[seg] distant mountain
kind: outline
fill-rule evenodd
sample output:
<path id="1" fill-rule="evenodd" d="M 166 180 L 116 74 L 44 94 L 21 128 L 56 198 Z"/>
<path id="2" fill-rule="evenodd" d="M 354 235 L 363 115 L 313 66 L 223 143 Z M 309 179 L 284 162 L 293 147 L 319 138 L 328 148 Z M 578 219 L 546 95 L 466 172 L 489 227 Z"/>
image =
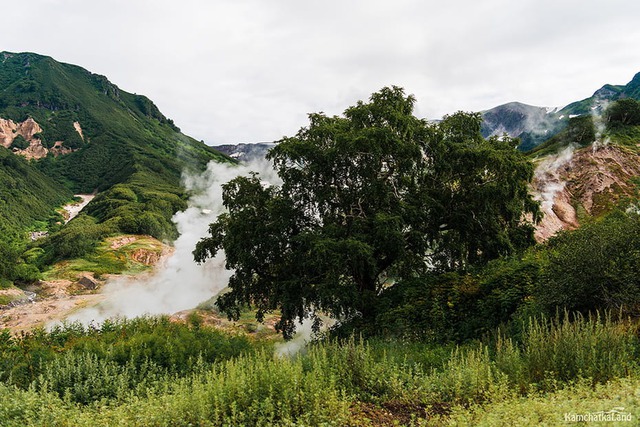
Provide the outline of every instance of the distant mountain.
<path id="1" fill-rule="evenodd" d="M 523 151 L 528 151 L 534 148 L 553 137 L 567 127 L 572 119 L 584 115 L 601 114 L 608 103 L 623 98 L 629 98 L 640 99 L 640 72 L 626 85 L 613 85 L 607 84 L 600 88 L 591 97 L 570 104 L 560 109 L 531 106 L 517 102 L 507 103 L 482 112 L 483 120 L 482 132 L 485 137 L 507 133 L 509 136 L 521 138 L 521 143 L 518 148 Z"/>
<path id="2" fill-rule="evenodd" d="M 227 144 L 212 147 L 217 150 L 240 162 L 250 162 L 248 161 L 263 159 L 266 155 L 268 151 L 276 145 L 275 143 L 241 143 L 237 144 Z"/>
<path id="3" fill-rule="evenodd" d="M 518 137 L 522 140 L 519 149 L 526 151 L 532 148 L 546 140 L 562 129 L 566 123 L 561 116 L 557 113 L 557 109 L 538 107 L 528 105 L 517 102 L 512 102 L 482 112 L 483 120 L 482 131 L 483 137 L 496 136 L 507 134 L 513 137 Z"/>
<path id="4" fill-rule="evenodd" d="M 605 108 L 608 103 L 619 99 L 626 98 L 640 99 L 640 73 L 637 73 L 627 85 L 613 85 L 607 84 L 598 90 L 590 97 L 583 100 L 572 103 L 562 109 L 561 113 L 567 115 L 581 115 L 590 114 L 595 110 L 598 112 Z"/>

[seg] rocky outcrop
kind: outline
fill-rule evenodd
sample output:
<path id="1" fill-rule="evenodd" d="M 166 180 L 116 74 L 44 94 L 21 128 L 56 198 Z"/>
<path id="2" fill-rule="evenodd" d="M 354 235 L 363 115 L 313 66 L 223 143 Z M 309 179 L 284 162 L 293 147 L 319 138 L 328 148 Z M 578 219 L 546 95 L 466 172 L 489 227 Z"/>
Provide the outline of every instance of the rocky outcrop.
<path id="1" fill-rule="evenodd" d="M 623 199 L 635 195 L 637 188 L 634 179 L 640 176 L 640 158 L 636 152 L 628 148 L 610 145 L 600 146 L 596 145 L 579 149 L 568 148 L 558 154 L 539 161 L 533 184 L 533 191 L 540 203 L 545 217 L 536 229 L 536 237 L 538 241 L 543 241 L 555 235 L 559 230 L 576 228 L 582 215 L 596 216 L 608 211 Z"/>
<path id="2" fill-rule="evenodd" d="M 29 145 L 25 148 L 13 147 L 13 151 L 17 154 L 22 155 L 29 159 L 39 159 L 47 156 L 50 151 L 56 156 L 71 153 L 73 150 L 64 146 L 64 141 L 56 141 L 51 149 L 45 148 L 37 135 L 43 131 L 41 127 L 33 118 L 30 117 L 24 121 L 17 123 L 11 120 L 0 118 L 0 145 L 10 149 L 16 137 L 21 136 Z M 74 127 L 79 134 L 84 139 L 79 122 L 74 122 Z"/>
<path id="3" fill-rule="evenodd" d="M 134 242 L 137 241 L 138 237 L 136 236 L 122 236 L 113 239 L 110 245 L 110 248 L 115 250 Z"/>
<path id="4" fill-rule="evenodd" d="M 100 284 L 100 282 L 93 277 L 87 274 L 86 274 L 84 275 L 83 275 L 79 278 L 78 283 L 79 284 L 86 289 L 90 290 L 94 290 L 98 288 Z"/>
<path id="5" fill-rule="evenodd" d="M 152 250 L 140 248 L 135 250 L 131 254 L 132 259 L 145 265 L 154 265 L 158 263 L 163 253 Z"/>
<path id="6" fill-rule="evenodd" d="M 55 156 L 67 154 L 71 153 L 73 150 L 64 146 L 62 141 L 56 141 L 53 146 L 50 150 L 54 155 Z"/>
<path id="7" fill-rule="evenodd" d="M 9 148 L 13 142 L 15 138 L 19 135 L 29 142 L 36 139 L 35 135 L 43 131 L 37 122 L 31 118 L 29 118 L 23 122 L 16 123 L 10 120 L 0 118 L 0 142 L 4 147 Z"/>
<path id="8" fill-rule="evenodd" d="M 36 232 L 31 232 L 29 233 L 30 239 L 31 241 L 35 241 L 43 238 L 48 236 L 50 232 L 46 231 L 34 231 Z"/>
<path id="9" fill-rule="evenodd" d="M 43 130 L 33 118 L 29 118 L 22 122 L 16 123 L 11 120 L 4 119 L 0 119 L 0 144 L 6 148 L 10 148 L 16 137 L 20 136 L 30 144 L 25 148 L 13 148 L 14 152 L 23 155 L 29 159 L 34 158 L 38 159 L 47 156 L 48 150 L 42 144 L 41 140 L 36 135 Z"/>
<path id="10" fill-rule="evenodd" d="M 73 123 L 74 128 L 83 140 L 84 140 L 83 132 L 79 122 L 78 123 L 77 121 Z"/>
<path id="11" fill-rule="evenodd" d="M 27 141 L 31 141 L 35 139 L 35 135 L 43 131 L 38 123 L 33 119 L 29 117 L 28 119 L 21 123 L 17 124 L 17 130 L 18 134 L 22 135 Z"/>
<path id="12" fill-rule="evenodd" d="M 26 149 L 22 150 L 13 150 L 18 154 L 25 156 L 28 159 L 38 159 L 46 157 L 49 151 L 48 149 L 44 147 L 39 139 L 33 139 L 30 144 Z"/>
<path id="13" fill-rule="evenodd" d="M 17 131 L 17 126 L 12 120 L 8 120 L 0 118 L 0 144 L 6 148 L 10 146 L 14 139 Z"/>
<path id="14" fill-rule="evenodd" d="M 12 288 L 5 290 L 0 290 L 0 296 L 7 297 L 11 300 L 4 305 L 0 305 L 0 310 L 7 310 L 13 307 L 17 307 L 23 305 L 35 302 L 37 296 L 34 292 L 26 291 L 21 290 L 16 288 Z"/>
<path id="15" fill-rule="evenodd" d="M 149 266 L 153 266 L 158 264 L 169 255 L 172 251 L 171 247 L 157 240 L 150 236 L 140 235 L 123 235 L 106 240 L 111 250 L 115 250 L 120 252 L 119 256 L 123 256 L 129 260 Z"/>

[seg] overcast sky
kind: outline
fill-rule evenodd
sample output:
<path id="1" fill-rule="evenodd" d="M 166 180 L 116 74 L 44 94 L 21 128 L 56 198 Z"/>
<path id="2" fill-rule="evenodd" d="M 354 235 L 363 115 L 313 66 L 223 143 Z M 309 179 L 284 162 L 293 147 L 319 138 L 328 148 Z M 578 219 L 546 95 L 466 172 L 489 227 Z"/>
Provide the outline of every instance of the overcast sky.
<path id="1" fill-rule="evenodd" d="M 537 106 L 561 106 L 587 97 L 604 84 L 627 84 L 640 68 L 640 1 L 636 0 L 315 0 L 20 0 L 3 6 L 0 28 L 0 51 L 41 53 L 106 76 L 121 89 L 150 97 L 184 132 L 211 145 L 226 143 L 272 141 L 294 133 L 307 123 L 306 113 L 322 111 L 328 114 L 337 114 L 386 85 L 400 85 L 418 98 L 416 115 L 432 119 L 459 110 L 480 111 L 514 100 Z"/>

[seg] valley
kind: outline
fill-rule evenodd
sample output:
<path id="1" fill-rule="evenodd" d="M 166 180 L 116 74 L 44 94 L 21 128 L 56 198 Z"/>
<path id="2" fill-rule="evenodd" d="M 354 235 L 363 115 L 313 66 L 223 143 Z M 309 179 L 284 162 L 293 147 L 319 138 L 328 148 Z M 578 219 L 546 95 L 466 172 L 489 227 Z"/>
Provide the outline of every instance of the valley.
<path id="1" fill-rule="evenodd" d="M 416 99 L 397 86 L 385 87 L 337 115 L 309 114 L 309 125 L 275 143 L 221 145 L 218 150 L 184 134 L 149 98 L 122 90 L 102 75 L 34 53 L 0 53 L 0 343 L 0 425 L 343 425 L 348 426 L 561 425 L 566 415 L 600 411 L 639 420 L 640 314 L 640 73 L 627 85 L 606 85 L 590 98 L 552 110 L 513 102 L 480 113 L 458 112 L 432 122 L 414 115 Z"/>
<path id="2" fill-rule="evenodd" d="M 62 321 L 74 312 L 85 307 L 92 306 L 102 301 L 104 297 L 97 293 L 90 293 L 76 287 L 72 281 L 65 280 L 44 281 L 37 287 L 34 300 L 28 300 L 13 307 L 0 310 L 0 327 L 5 328 L 15 335 L 21 333 Z M 14 294 L 14 297 L 24 298 L 23 295 Z M 7 295 L 6 291 L 0 291 L 0 295 Z"/>
<path id="3" fill-rule="evenodd" d="M 99 254 L 92 260 L 66 260 L 55 264 L 46 272 L 41 280 L 32 285 L 26 287 L 25 291 L 34 296 L 25 300 L 24 294 L 16 288 L 0 291 L 0 295 L 12 295 L 14 300 L 22 301 L 14 306 L 0 310 L 0 328 L 6 328 L 16 334 L 29 331 L 37 327 L 46 327 L 65 320 L 80 310 L 91 308 L 103 302 L 108 295 L 109 286 L 107 282 L 121 276 L 131 277 L 133 281 L 143 281 L 145 277 L 153 274 L 154 270 L 163 265 L 173 252 L 173 248 L 147 236 L 136 236 L 128 235 L 108 239 L 99 249 Z M 101 263 L 100 259 L 120 259 L 126 267 L 120 274 L 100 274 Z M 69 205 L 75 209 L 78 205 Z"/>

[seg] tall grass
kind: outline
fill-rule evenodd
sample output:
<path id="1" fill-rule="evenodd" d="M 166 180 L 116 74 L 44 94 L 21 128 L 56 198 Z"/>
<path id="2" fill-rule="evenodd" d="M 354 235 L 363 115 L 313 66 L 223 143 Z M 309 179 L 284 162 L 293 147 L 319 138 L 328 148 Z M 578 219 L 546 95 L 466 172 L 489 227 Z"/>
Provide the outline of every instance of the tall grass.
<path id="1" fill-rule="evenodd" d="M 497 368 L 508 375 L 510 382 L 522 391 L 529 390 L 533 384 L 539 388 L 551 387 L 554 382 L 565 382 L 580 378 L 589 378 L 595 383 L 602 383 L 614 378 L 629 375 L 638 365 L 637 359 L 639 346 L 637 332 L 637 325 L 628 320 L 613 321 L 610 314 L 602 315 L 598 313 L 587 316 L 565 312 L 563 316 L 552 318 L 531 318 L 525 326 L 522 340 L 519 344 L 511 338 L 499 336 L 495 345 L 495 359 Z"/>
<path id="2" fill-rule="evenodd" d="M 481 407 L 502 407 L 499 402 L 516 402 L 523 397 L 544 401 L 546 393 L 563 393 L 564 388 L 579 385 L 582 394 L 588 395 L 584 388 L 600 389 L 622 378 L 637 383 L 638 340 L 636 326 L 630 321 L 614 321 L 608 316 L 565 316 L 552 319 L 532 319 L 523 326 L 523 335 L 517 340 L 500 335 L 493 341 L 473 343 L 444 351 L 432 345 L 410 345 L 405 349 L 402 342 L 355 339 L 319 342 L 292 358 L 276 357 L 267 347 L 229 359 L 199 364 L 188 375 L 180 377 L 168 371 L 154 377 L 141 373 L 139 365 L 115 364 L 113 359 L 70 353 L 47 364 L 47 368 L 28 391 L 0 385 L 0 415 L 7 425 L 143 425 L 164 426 L 197 425 L 225 426 L 238 425 L 374 425 L 369 413 L 358 408 L 387 408 L 385 413 L 409 423 L 437 413 L 445 423 L 447 414 L 463 413 L 458 408 L 474 408 L 471 413 L 482 413 Z M 406 414 L 412 410 L 413 419 Z"/>

